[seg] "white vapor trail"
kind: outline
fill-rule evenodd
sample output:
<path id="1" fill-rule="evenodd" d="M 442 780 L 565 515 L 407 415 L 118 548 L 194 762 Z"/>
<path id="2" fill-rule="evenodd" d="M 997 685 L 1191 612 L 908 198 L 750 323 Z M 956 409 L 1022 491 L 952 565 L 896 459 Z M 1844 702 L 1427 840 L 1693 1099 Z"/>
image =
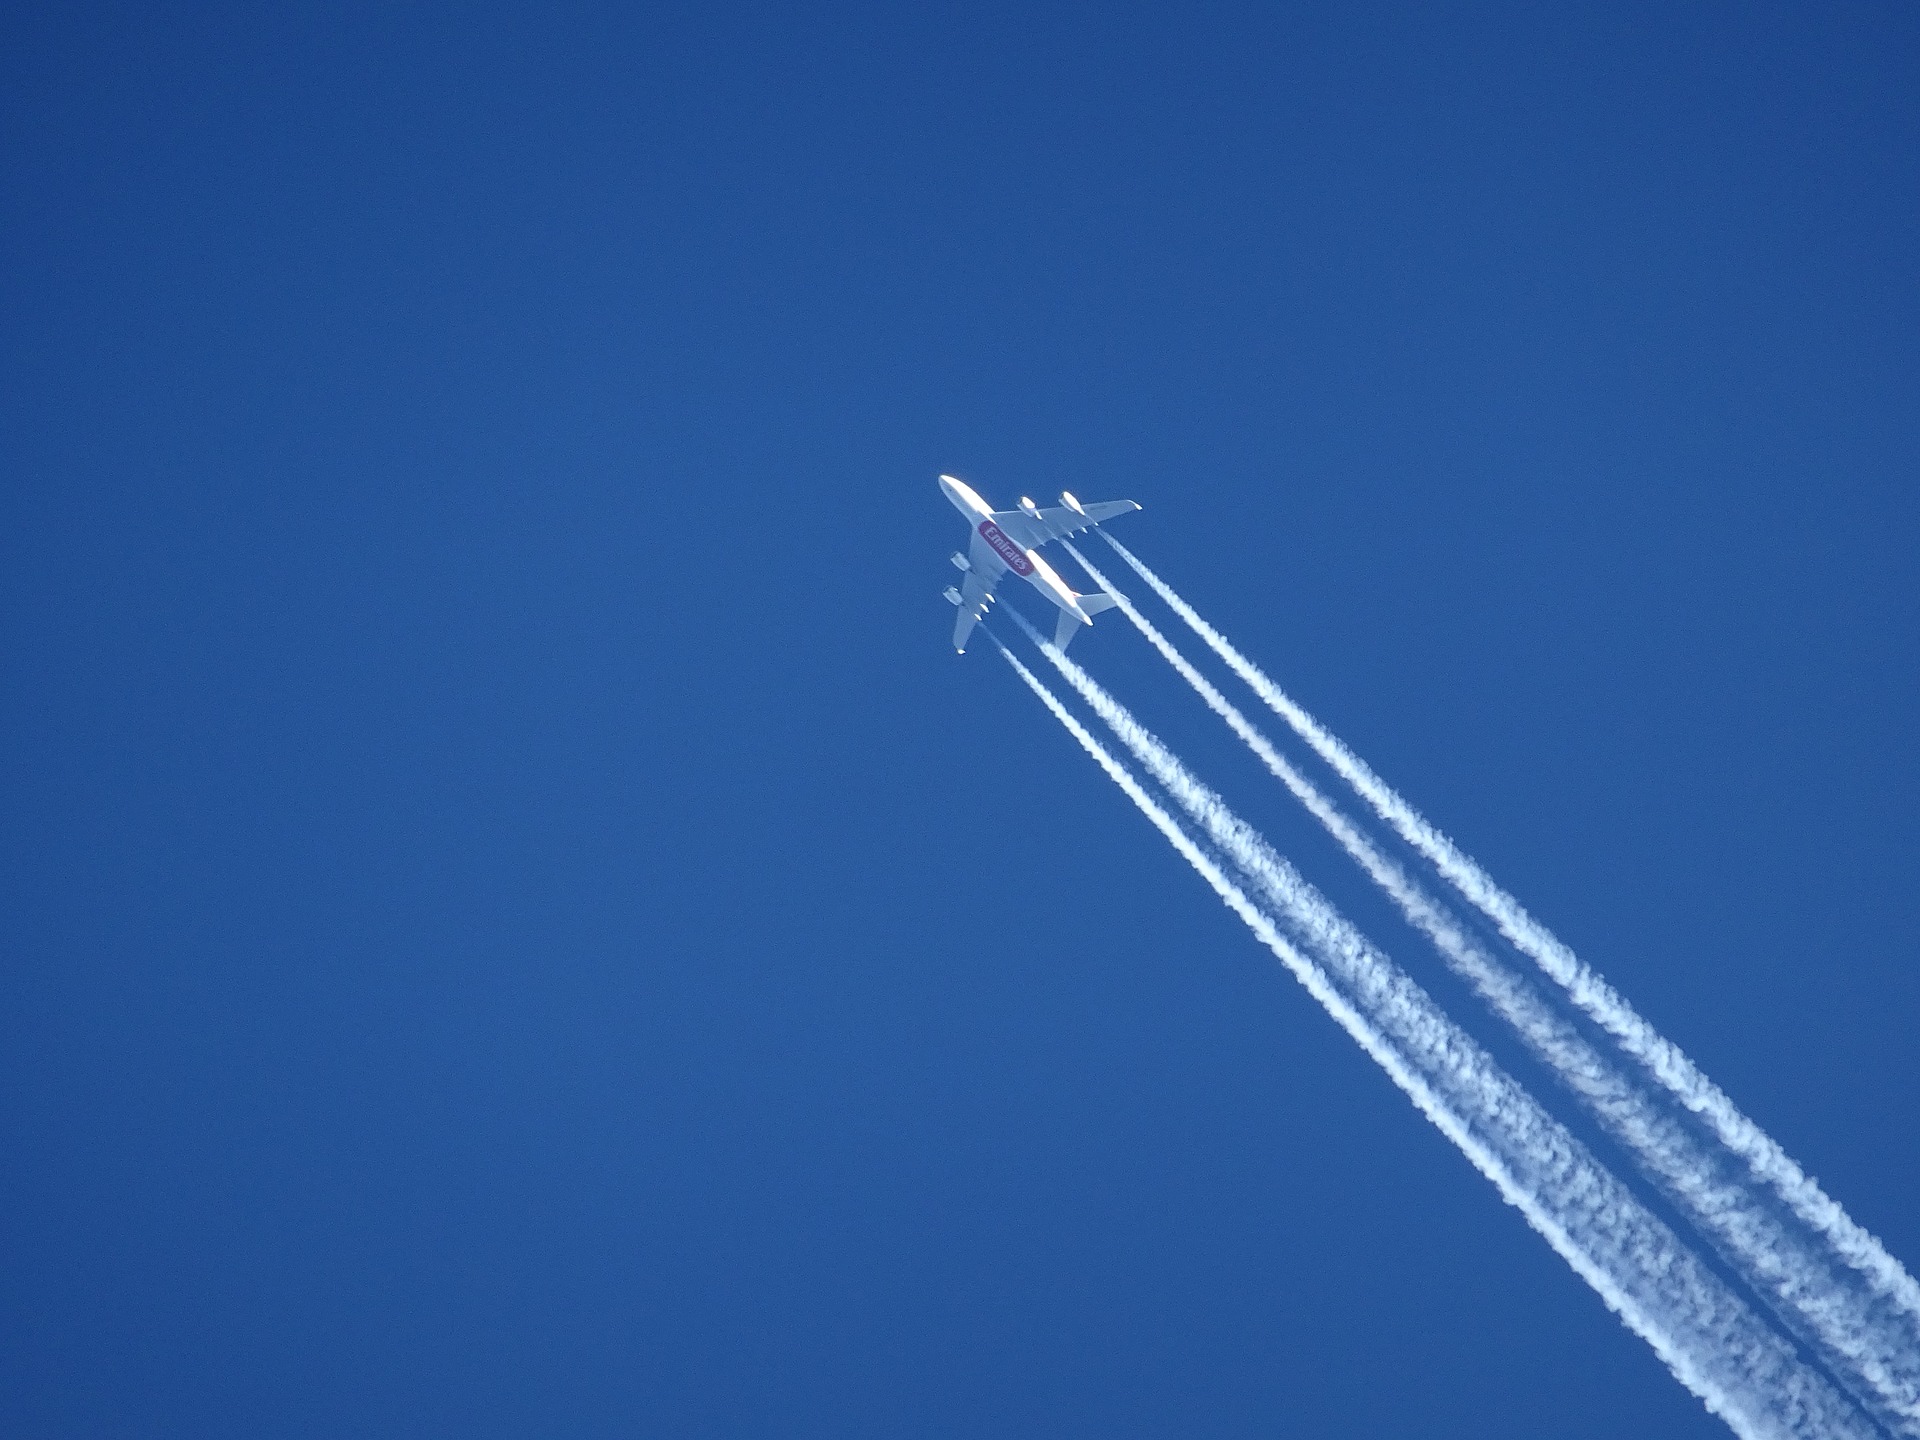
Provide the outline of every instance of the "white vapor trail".
<path id="1" fill-rule="evenodd" d="M 1809 1244 L 1810 1236 L 1786 1229 L 1777 1213 L 1743 1182 L 1728 1175 L 1725 1151 L 1709 1152 L 1687 1127 L 1678 1124 L 1519 977 L 1497 959 L 1278 751 L 1085 556 L 1069 543 L 1066 548 L 1153 646 L 1431 941 L 1448 962 L 1560 1077 L 1725 1257 L 1794 1330 L 1822 1350 L 1836 1371 L 1863 1388 L 1859 1398 L 1897 1424 L 1913 1419 L 1900 1405 L 1910 1393 L 1913 1357 L 1888 1341 L 1868 1298 L 1833 1275 L 1828 1254 Z"/>
<path id="2" fill-rule="evenodd" d="M 1857 1365 L 1909 1434 L 1920 1435 L 1920 1286 L 1874 1236 L 1857 1223 L 1673 1043 L 1664 1037 L 1604 980 L 1347 747 L 1242 654 L 1155 573 L 1116 540 L 1102 537 L 1159 597 L 1397 833 L 1420 854 L 1630 1056 L 1708 1129 L 1840 1262 L 1864 1281 L 1870 1333 L 1854 1337 L 1864 1346 Z"/>
<path id="3" fill-rule="evenodd" d="M 1254 902 L 1003 646 L 1001 651 L 1049 708 L 1238 915 L 1528 1221 L 1693 1393 L 1743 1437 L 1867 1437 L 1879 1433 L 1838 1391 L 1798 1359 L 1788 1343 L 1764 1323 L 1415 984 L 1370 944 L 1250 828 L 1079 667 L 1047 643 L 1015 614 L 1023 629 L 1129 750 L 1265 900 Z"/>

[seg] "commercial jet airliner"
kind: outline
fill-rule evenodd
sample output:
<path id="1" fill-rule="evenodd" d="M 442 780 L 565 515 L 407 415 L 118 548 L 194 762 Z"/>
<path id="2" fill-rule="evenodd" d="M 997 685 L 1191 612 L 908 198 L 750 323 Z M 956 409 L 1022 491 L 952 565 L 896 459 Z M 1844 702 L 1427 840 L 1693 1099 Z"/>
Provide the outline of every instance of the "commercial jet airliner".
<path id="1" fill-rule="evenodd" d="M 1104 521 L 1142 508 L 1130 500 L 1083 504 L 1063 491 L 1060 506 L 1041 509 L 1024 496 L 1016 510 L 994 512 L 970 487 L 954 477 L 942 475 L 939 481 L 942 491 L 968 521 L 971 531 L 969 550 L 950 557 L 965 576 L 960 588 L 948 587 L 944 596 L 959 609 L 953 637 L 955 650 L 963 654 L 970 634 L 994 599 L 994 588 L 1009 569 L 1029 582 L 1061 610 L 1054 637 L 1054 645 L 1063 650 L 1082 626 L 1092 625 L 1092 617 L 1117 603 L 1105 593 L 1086 595 L 1074 593 L 1037 552 L 1039 545 L 1096 527 Z"/>

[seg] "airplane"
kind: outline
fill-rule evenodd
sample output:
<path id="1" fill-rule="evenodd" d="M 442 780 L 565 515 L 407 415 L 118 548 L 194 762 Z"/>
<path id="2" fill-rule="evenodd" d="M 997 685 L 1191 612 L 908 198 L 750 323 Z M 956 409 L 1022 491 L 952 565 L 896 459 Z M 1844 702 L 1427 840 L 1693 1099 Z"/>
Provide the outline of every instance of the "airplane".
<path id="1" fill-rule="evenodd" d="M 968 554 L 955 553 L 950 560 L 966 576 L 959 588 L 949 587 L 943 594 L 959 610 L 952 641 L 957 652 L 964 653 L 969 635 L 994 599 L 994 588 L 1009 569 L 1030 583 L 1060 609 L 1053 644 L 1062 651 L 1083 626 L 1091 626 L 1093 615 L 1109 609 L 1117 602 L 1108 594 L 1081 595 L 1073 592 L 1036 551 L 1039 545 L 1090 529 L 1116 516 L 1141 509 L 1137 503 L 1127 500 L 1083 504 L 1063 491 L 1060 506 L 1042 509 L 1023 496 L 1017 510 L 993 512 L 976 492 L 955 477 L 943 475 L 938 478 L 943 493 L 966 518 L 972 531 Z"/>

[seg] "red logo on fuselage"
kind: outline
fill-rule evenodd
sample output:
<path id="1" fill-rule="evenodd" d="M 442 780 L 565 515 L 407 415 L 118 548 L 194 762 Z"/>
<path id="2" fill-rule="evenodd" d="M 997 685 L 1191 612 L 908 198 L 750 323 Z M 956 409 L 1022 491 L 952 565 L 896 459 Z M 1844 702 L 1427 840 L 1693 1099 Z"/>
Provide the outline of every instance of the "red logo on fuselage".
<path id="1" fill-rule="evenodd" d="M 979 532 L 993 550 L 1021 577 L 1030 577 L 1034 572 L 1034 566 L 1023 551 L 991 520 L 983 520 L 979 526 Z"/>

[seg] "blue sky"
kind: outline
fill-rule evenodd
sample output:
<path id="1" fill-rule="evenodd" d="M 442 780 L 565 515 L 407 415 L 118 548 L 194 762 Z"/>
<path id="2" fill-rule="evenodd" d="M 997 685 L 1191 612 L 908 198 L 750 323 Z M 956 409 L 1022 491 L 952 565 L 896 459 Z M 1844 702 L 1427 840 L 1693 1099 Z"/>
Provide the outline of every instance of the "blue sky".
<path id="1" fill-rule="evenodd" d="M 1916 700 L 1920 427 L 1920 22 L 1900 6 L 1139 7 L 54 9 L 16 18 L 5 56 L 4 594 L 6 924 L 0 1430 L 33 1436 L 1725 1435 L 1245 934 L 986 650 L 952 656 L 945 556 L 963 536 L 933 477 L 958 472 L 990 498 L 1136 498 L 1123 537 L 1599 967 L 1907 1262 L 1920 1262 Z M 1416 945 L 1115 616 L 1074 650 L 1422 978 Z"/>

